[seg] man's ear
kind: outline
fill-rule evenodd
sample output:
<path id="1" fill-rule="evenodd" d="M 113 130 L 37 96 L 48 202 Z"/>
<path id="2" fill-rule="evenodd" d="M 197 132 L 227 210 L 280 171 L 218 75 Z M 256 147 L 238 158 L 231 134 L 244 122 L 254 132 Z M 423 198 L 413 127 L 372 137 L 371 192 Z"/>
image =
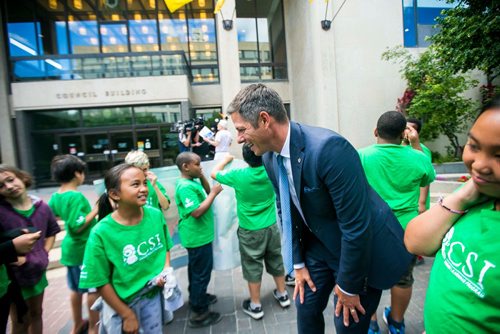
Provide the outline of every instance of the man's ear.
<path id="1" fill-rule="evenodd" d="M 267 111 L 261 111 L 259 114 L 259 123 L 262 123 L 264 126 L 268 127 L 271 119 L 271 117 Z"/>
<path id="2" fill-rule="evenodd" d="M 374 130 L 374 136 L 378 138 L 379 137 L 378 134 L 378 130 L 376 127 Z"/>

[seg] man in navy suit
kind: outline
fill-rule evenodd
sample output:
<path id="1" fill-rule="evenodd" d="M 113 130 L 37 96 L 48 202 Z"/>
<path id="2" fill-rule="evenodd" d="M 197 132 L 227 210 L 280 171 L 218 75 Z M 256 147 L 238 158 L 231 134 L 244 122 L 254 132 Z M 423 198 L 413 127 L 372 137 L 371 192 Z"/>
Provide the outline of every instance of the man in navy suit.
<path id="1" fill-rule="evenodd" d="M 335 314 L 334 319 L 337 333 L 367 333 L 370 317 L 377 309 L 382 289 L 389 289 L 400 279 L 412 258 L 403 245 L 403 230 L 387 205 L 371 188 L 368 184 L 357 152 L 347 140 L 335 132 L 322 128 L 308 126 L 289 121 L 281 99 L 275 91 L 261 84 L 252 84 L 239 92 L 230 104 L 228 110 L 237 131 L 238 143 L 248 143 L 255 155 L 262 155 L 265 166 L 279 199 L 278 207 L 283 222 L 285 212 L 290 212 L 292 229 L 293 259 L 296 276 L 294 296 L 297 309 L 299 333 L 324 333 L 323 311 L 327 305 L 330 294 L 334 291 Z M 289 194 L 280 194 L 284 180 L 288 180 Z M 282 203 L 289 203 L 287 209 Z"/>

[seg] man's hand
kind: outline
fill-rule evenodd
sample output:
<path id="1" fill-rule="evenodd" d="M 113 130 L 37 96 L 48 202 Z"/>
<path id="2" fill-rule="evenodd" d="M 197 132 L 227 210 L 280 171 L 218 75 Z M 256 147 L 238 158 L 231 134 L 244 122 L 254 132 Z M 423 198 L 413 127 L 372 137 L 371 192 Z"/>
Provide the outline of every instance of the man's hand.
<path id="1" fill-rule="evenodd" d="M 343 322 L 345 327 L 349 327 L 349 316 L 351 315 L 356 323 L 359 323 L 358 311 L 364 315 L 366 312 L 360 302 L 359 295 L 350 296 L 341 291 L 338 285 L 335 285 L 334 292 L 337 297 L 337 303 L 335 306 L 335 316 L 339 317 L 342 312 L 343 314 Z"/>
<path id="2" fill-rule="evenodd" d="M 303 304 L 304 302 L 304 284 L 307 283 L 310 288 L 313 292 L 316 292 L 316 287 L 309 274 L 308 270 L 306 267 L 299 269 L 295 269 L 295 287 L 293 297 L 294 302 L 298 294 L 300 299 L 300 303 Z"/>
<path id="3" fill-rule="evenodd" d="M 40 239 L 41 235 L 41 231 L 39 231 L 32 233 L 28 233 L 27 234 L 28 230 L 24 230 L 25 234 L 23 234 L 13 239 L 12 241 L 16 251 L 16 253 L 21 254 L 25 254 L 31 251 L 36 242 Z"/>

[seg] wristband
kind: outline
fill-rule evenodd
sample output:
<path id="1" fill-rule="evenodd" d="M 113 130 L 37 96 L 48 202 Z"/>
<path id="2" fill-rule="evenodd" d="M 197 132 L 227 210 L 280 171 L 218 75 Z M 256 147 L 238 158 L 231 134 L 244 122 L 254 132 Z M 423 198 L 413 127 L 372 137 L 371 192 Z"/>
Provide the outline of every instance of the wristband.
<path id="1" fill-rule="evenodd" d="M 450 208 L 446 206 L 443 202 L 444 197 L 440 196 L 442 197 L 439 197 L 438 203 L 441 207 L 450 212 L 454 214 L 462 215 L 468 212 L 468 210 L 455 210 Z"/>

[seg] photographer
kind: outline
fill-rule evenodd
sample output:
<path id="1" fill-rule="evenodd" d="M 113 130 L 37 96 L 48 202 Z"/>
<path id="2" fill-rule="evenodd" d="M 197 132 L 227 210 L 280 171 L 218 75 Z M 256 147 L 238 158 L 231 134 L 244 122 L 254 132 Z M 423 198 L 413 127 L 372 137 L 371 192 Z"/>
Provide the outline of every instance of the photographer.
<path id="1" fill-rule="evenodd" d="M 202 137 L 199 132 L 204 126 L 204 120 L 200 117 L 195 120 L 194 125 L 191 144 L 192 152 L 201 157 L 201 161 L 205 161 L 212 160 L 210 156 L 210 147 L 208 143 L 204 141 Z"/>
<path id="2" fill-rule="evenodd" d="M 191 128 L 187 128 L 184 126 L 180 129 L 179 133 L 178 144 L 179 149 L 179 153 L 185 152 L 187 151 L 191 151 L 190 145 L 192 132 Z"/>

